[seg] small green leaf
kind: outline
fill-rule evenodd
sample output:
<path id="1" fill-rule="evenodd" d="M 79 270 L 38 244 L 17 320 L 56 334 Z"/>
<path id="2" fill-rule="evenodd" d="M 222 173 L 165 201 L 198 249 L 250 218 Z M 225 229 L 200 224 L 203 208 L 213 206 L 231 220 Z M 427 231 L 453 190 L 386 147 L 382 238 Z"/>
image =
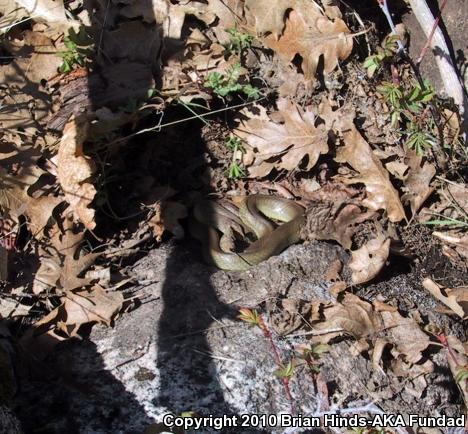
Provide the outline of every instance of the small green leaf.
<path id="1" fill-rule="evenodd" d="M 284 365 L 273 373 L 276 377 L 281 378 L 291 378 L 293 374 L 294 368 L 293 362 L 289 361 L 287 365 L 285 367 Z"/>
<path id="2" fill-rule="evenodd" d="M 466 367 L 462 367 L 459 369 L 457 369 L 457 372 L 454 378 L 457 383 L 460 383 L 464 381 L 468 380 L 468 368 Z"/>

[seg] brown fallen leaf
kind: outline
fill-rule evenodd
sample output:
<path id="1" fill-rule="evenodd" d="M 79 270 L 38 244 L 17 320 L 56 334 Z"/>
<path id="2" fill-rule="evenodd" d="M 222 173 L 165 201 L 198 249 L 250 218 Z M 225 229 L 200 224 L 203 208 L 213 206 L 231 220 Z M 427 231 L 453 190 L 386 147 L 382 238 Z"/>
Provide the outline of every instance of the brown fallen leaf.
<path id="1" fill-rule="evenodd" d="M 342 302 L 327 306 L 323 310 L 325 321 L 315 324 L 313 328 L 315 332 L 324 332 L 320 336 L 321 342 L 327 343 L 334 337 L 346 334 L 353 336 L 356 340 L 371 335 L 381 328 L 381 323 L 380 317 L 375 313 L 371 304 L 350 293 L 346 293 Z"/>
<path id="2" fill-rule="evenodd" d="M 59 287 L 63 290 L 72 290 L 79 287 L 89 285 L 91 281 L 89 278 L 82 278 L 78 276 L 89 268 L 102 253 L 90 253 L 75 257 L 83 241 L 84 232 L 75 232 L 75 228 L 69 219 L 65 219 L 63 224 L 64 232 L 56 229 L 51 239 L 52 249 L 42 249 L 39 257 L 40 265 L 35 275 L 33 283 L 33 292 L 36 294 Z"/>
<path id="3" fill-rule="evenodd" d="M 54 43 L 52 39 L 46 36 L 44 32 L 27 30 L 20 33 L 21 37 L 14 37 L 5 39 L 5 48 L 14 58 L 12 62 L 2 67 L 0 74 L 5 77 L 0 77 L 11 84 L 24 85 L 31 83 L 40 84 L 41 80 L 47 80 L 57 74 L 57 70 L 63 61 L 57 54 L 60 50 Z M 37 94 L 45 98 L 45 93 L 37 90 Z M 46 0 L 52 3 L 55 3 L 51 0 Z M 28 89 L 25 93 L 32 90 Z"/>
<path id="4" fill-rule="evenodd" d="M 87 229 L 91 230 L 95 228 L 96 224 L 94 220 L 94 210 L 89 207 L 96 193 L 96 190 L 90 181 L 93 171 L 93 164 L 92 160 L 84 155 L 83 150 L 83 144 L 87 137 L 89 125 L 86 116 L 83 115 L 74 117 L 64 126 L 63 134 L 58 152 L 57 165 L 57 178 L 64 194 L 66 200 L 69 204 L 74 214 L 84 225 Z"/>
<path id="5" fill-rule="evenodd" d="M 43 237 L 43 232 L 53 215 L 53 211 L 59 204 L 63 202 L 63 197 L 47 196 L 43 196 L 36 199 L 31 198 L 28 203 L 25 212 L 28 218 L 28 227 L 33 237 L 39 240 Z"/>
<path id="6" fill-rule="evenodd" d="M 460 269 L 466 271 L 468 270 L 468 235 L 455 230 L 455 231 L 442 232 L 436 231 L 431 234 L 444 242 L 442 249 L 442 253 L 449 258 L 449 260 L 453 263 Z"/>
<path id="7" fill-rule="evenodd" d="M 391 161 L 387 163 L 385 163 L 385 167 L 388 171 L 391 174 L 395 177 L 400 180 L 405 180 L 408 176 L 408 166 L 404 163 L 398 160 L 394 160 L 396 161 Z M 378 154 L 379 158 L 382 158 L 379 156 Z"/>
<path id="8" fill-rule="evenodd" d="M 466 377 L 468 366 L 468 347 L 466 343 L 462 343 L 458 338 L 450 334 L 447 338 L 447 346 L 445 349 L 447 359 L 450 369 L 460 391 L 466 408 L 468 404 L 468 381 Z"/>
<path id="9" fill-rule="evenodd" d="M 404 183 L 404 188 L 406 192 L 401 199 L 403 203 L 408 203 L 410 204 L 413 215 L 417 213 L 430 194 L 433 192 L 434 188 L 429 185 L 436 172 L 434 165 L 428 162 L 422 162 L 422 157 L 418 156 L 414 151 L 408 151 L 408 158 L 405 160 L 409 167 L 409 171 Z"/>
<path id="10" fill-rule="evenodd" d="M 0 191 L 0 206 L 2 209 L 3 217 L 11 218 L 14 222 L 18 223 L 19 217 L 25 213 L 31 201 L 36 201 L 29 192 L 34 189 L 35 194 L 42 194 L 41 188 L 38 186 L 40 177 L 46 172 L 38 166 L 38 161 L 41 155 L 40 151 L 30 146 L 17 146 L 5 143 L 0 143 L 2 153 L 0 155 L 0 177 L 2 185 Z"/>
<path id="11" fill-rule="evenodd" d="M 323 71 L 326 75 L 335 69 L 339 61 L 347 58 L 351 53 L 353 46 L 353 40 L 348 28 L 342 19 L 337 18 L 332 21 L 326 16 L 311 2 L 297 2 L 294 9 L 289 13 L 283 33 L 278 39 L 274 33 L 263 38 L 263 43 L 269 48 L 275 51 L 280 59 L 288 65 L 296 56 L 300 56 L 301 68 L 304 74 L 305 81 L 310 83 L 314 81 L 319 62 L 323 58 Z"/>
<path id="12" fill-rule="evenodd" d="M 33 16 L 35 20 L 44 21 L 48 23 L 62 24 L 66 28 L 72 27 L 75 23 L 67 17 L 64 4 L 62 0 L 16 0 L 19 5 L 20 5 L 28 11 L 30 16 Z"/>
<path id="13" fill-rule="evenodd" d="M 312 317 L 314 336 L 311 341 L 325 343 L 338 336 L 350 335 L 358 340 L 351 350 L 355 355 L 364 351 L 372 351 L 372 361 L 375 368 L 381 370 L 380 363 L 382 355 L 386 346 L 391 345 L 391 353 L 395 359 L 403 358 L 406 363 L 413 365 L 421 360 L 423 352 L 430 343 L 430 338 L 420 328 L 416 321 L 410 317 L 406 318 L 402 316 L 395 309 L 386 309 L 379 312 L 375 310 L 373 305 L 350 293 L 345 293 L 343 300 L 323 307 L 323 317 L 319 321 L 316 316 Z M 412 368 L 407 370 L 407 375 L 412 376 L 416 375 Z M 414 368 L 419 372 L 420 368 Z"/>
<path id="14" fill-rule="evenodd" d="M 245 8 L 247 21 L 255 30 L 256 34 L 263 35 L 268 33 L 272 33 L 273 37 L 277 39 L 281 34 L 284 28 L 285 24 L 284 18 L 287 10 L 292 8 L 295 2 L 292 0 L 276 0 L 273 8 L 270 0 L 245 0 Z"/>
<path id="15" fill-rule="evenodd" d="M 354 113 L 345 112 L 342 108 L 342 117 L 335 114 L 337 121 L 334 126 L 342 133 L 344 145 L 338 148 L 335 160 L 340 163 L 347 163 L 360 174 L 351 178 L 341 177 L 340 180 L 348 184 L 364 183 L 366 187 L 367 195 L 366 199 L 364 199 L 363 204 L 373 210 L 386 209 L 389 219 L 393 222 L 397 222 L 405 218 L 405 214 L 397 192 L 389 180 L 389 175 L 378 158 L 373 153 L 369 145 L 364 139 L 354 125 L 353 121 L 354 117 Z"/>
<path id="16" fill-rule="evenodd" d="M 380 313 L 387 335 L 387 339 L 391 342 L 393 346 L 391 352 L 396 360 L 400 355 L 404 356 L 405 360 L 412 364 L 418 363 L 422 357 L 422 352 L 427 348 L 430 343 L 430 339 L 428 335 L 424 333 L 414 319 L 410 317 L 406 318 L 401 316 L 399 312 L 386 310 Z"/>
<path id="17" fill-rule="evenodd" d="M 353 283 L 358 284 L 364 283 L 369 281 L 376 277 L 385 264 L 390 251 L 390 244 L 391 240 L 382 235 L 378 237 L 370 240 L 367 243 L 357 250 L 351 252 L 351 260 L 348 267 L 352 270 L 352 279 Z"/>
<path id="18" fill-rule="evenodd" d="M 443 288 L 439 285 L 435 283 L 432 279 L 427 278 L 422 281 L 423 287 L 427 290 L 437 299 L 447 306 L 462 319 L 468 319 L 468 288 L 467 286 L 456 288 Z"/>
<path id="19" fill-rule="evenodd" d="M 157 241 L 160 242 L 165 231 L 172 233 L 178 240 L 184 237 L 184 228 L 180 225 L 179 220 L 187 217 L 187 208 L 182 204 L 171 201 L 163 201 L 161 202 L 156 202 L 152 207 L 154 211 L 154 215 L 149 219 L 147 223 L 151 229 Z"/>
<path id="20" fill-rule="evenodd" d="M 244 139 L 249 148 L 245 156 L 244 162 L 248 167 L 249 175 L 253 177 L 262 177 L 268 175 L 272 168 L 290 170 L 297 169 L 302 160 L 307 157 L 303 170 L 309 170 L 314 167 L 320 155 L 328 152 L 327 133 L 323 125 L 315 126 L 316 118 L 310 109 L 304 110 L 298 105 L 286 99 L 278 99 L 278 111 L 268 116 L 263 108 L 258 116 L 247 119 L 236 130 L 237 135 Z"/>
<path id="21" fill-rule="evenodd" d="M 122 292 L 107 292 L 101 287 L 96 285 L 89 290 L 76 292 L 72 291 L 65 291 L 65 296 L 61 299 L 63 304 L 61 306 L 65 314 L 65 318 L 57 323 L 57 328 L 65 333 L 70 337 L 76 336 L 78 330 L 83 324 L 94 323 L 101 323 L 110 326 L 113 319 L 117 313 L 121 310 L 124 298 Z"/>

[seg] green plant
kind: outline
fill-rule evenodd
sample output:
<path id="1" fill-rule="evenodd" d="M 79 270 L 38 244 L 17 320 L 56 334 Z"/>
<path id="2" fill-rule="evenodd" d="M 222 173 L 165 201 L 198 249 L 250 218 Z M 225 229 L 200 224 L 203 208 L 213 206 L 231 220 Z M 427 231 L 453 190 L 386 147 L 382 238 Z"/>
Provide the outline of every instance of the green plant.
<path id="1" fill-rule="evenodd" d="M 250 47 L 253 40 L 252 36 L 245 33 L 240 32 L 236 27 L 225 30 L 230 36 L 229 44 L 228 42 L 225 46 L 224 45 L 226 54 L 240 54 L 244 50 Z"/>
<path id="2" fill-rule="evenodd" d="M 255 309 L 244 308 L 240 308 L 238 318 L 243 321 L 247 323 L 251 326 L 256 326 L 260 327 L 261 323 L 259 314 L 258 313 Z"/>
<path id="3" fill-rule="evenodd" d="M 292 361 L 289 361 L 286 365 L 282 364 L 273 374 L 278 378 L 283 379 L 290 379 L 292 376 L 294 372 L 294 365 Z"/>
<path id="4" fill-rule="evenodd" d="M 408 149 L 413 149 L 419 155 L 423 155 L 426 150 L 432 148 L 436 140 L 431 132 L 433 129 L 433 122 L 428 116 L 428 105 L 436 94 L 428 82 L 424 82 L 422 87 L 421 83 L 414 82 L 406 84 L 384 81 L 377 87 L 377 91 L 382 95 L 390 107 L 390 114 L 391 124 L 394 128 L 401 122 L 405 122 L 407 126 L 406 130 L 401 132 L 406 136 L 405 144 Z"/>
<path id="5" fill-rule="evenodd" d="M 314 344 L 301 346 L 298 350 L 300 351 L 300 358 L 304 360 L 313 374 L 318 374 L 320 371 L 319 366 L 322 355 L 328 352 L 330 349 L 329 345 L 320 343 L 318 344 Z"/>
<path id="6" fill-rule="evenodd" d="M 414 131 L 410 131 L 407 136 L 406 144 L 407 148 L 412 149 L 416 152 L 417 155 L 423 155 L 426 149 L 431 149 L 435 142 L 435 137 L 430 133 L 423 130 L 417 129 Z M 414 127 L 414 124 L 409 126 Z"/>
<path id="7" fill-rule="evenodd" d="M 234 136 L 230 136 L 230 137 L 226 139 L 225 143 L 226 147 L 232 151 L 232 160 L 228 169 L 228 173 L 227 174 L 228 178 L 233 179 L 237 179 L 241 177 L 246 176 L 244 170 L 239 166 L 242 156 L 245 151 L 244 146 L 243 148 L 242 142 L 239 138 Z"/>
<path id="8" fill-rule="evenodd" d="M 442 214 L 436 213 L 432 213 L 432 215 L 440 219 L 430 220 L 422 223 L 425 225 L 432 226 L 442 226 L 458 228 L 468 228 L 468 220 L 451 218 Z"/>
<path id="9" fill-rule="evenodd" d="M 89 57 L 91 54 L 91 46 L 93 42 L 92 40 L 83 27 L 81 27 L 78 33 L 73 29 L 69 29 L 69 35 L 64 38 L 64 44 L 67 49 L 68 50 L 57 53 L 58 56 L 62 58 L 63 62 L 59 69 L 60 73 L 67 73 L 72 71 L 76 67 L 82 67 L 86 65 Z"/>
<path id="10" fill-rule="evenodd" d="M 382 46 L 377 48 L 377 52 L 374 54 L 367 57 L 363 63 L 363 67 L 366 68 L 368 77 L 371 78 L 386 59 L 392 58 L 397 51 L 398 48 L 397 41 L 399 41 L 399 35 L 391 35 L 386 37 L 382 43 Z"/>
<path id="11" fill-rule="evenodd" d="M 466 366 L 458 366 L 456 372 L 457 372 L 454 378 L 457 383 L 461 383 L 468 380 L 468 365 Z"/>
<path id="12" fill-rule="evenodd" d="M 222 74 L 218 72 L 212 72 L 208 74 L 205 80 L 204 87 L 213 89 L 214 93 L 221 97 L 225 97 L 232 94 L 240 92 L 244 93 L 248 99 L 254 100 L 259 98 L 259 90 L 251 85 L 249 84 L 243 84 L 239 81 L 241 73 L 241 67 L 240 63 L 235 63 L 232 67 L 227 70 L 225 74 Z"/>

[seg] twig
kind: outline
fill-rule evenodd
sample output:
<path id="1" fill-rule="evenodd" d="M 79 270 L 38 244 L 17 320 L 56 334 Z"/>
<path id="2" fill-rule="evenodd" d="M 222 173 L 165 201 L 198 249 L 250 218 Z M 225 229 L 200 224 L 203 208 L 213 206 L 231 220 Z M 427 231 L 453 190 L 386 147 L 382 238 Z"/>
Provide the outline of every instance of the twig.
<path id="1" fill-rule="evenodd" d="M 385 16 L 393 34 L 397 36 L 399 36 L 397 32 L 390 12 L 388 7 L 387 0 L 377 0 L 378 3 Z M 399 37 L 396 41 L 398 46 L 398 52 L 406 52 L 406 51 Z"/>
<path id="2" fill-rule="evenodd" d="M 209 116 L 230 110 L 245 107 L 259 102 L 265 99 L 264 97 L 257 100 L 226 107 L 206 113 L 177 120 L 163 124 L 158 123 L 158 124 L 152 127 L 146 128 L 126 136 L 122 137 L 111 142 L 106 145 L 106 147 L 122 142 L 139 135 L 145 133 L 153 131 L 159 131 L 163 128 L 190 121 L 191 120 L 203 118 Z"/>
<path id="3" fill-rule="evenodd" d="M 418 58 L 416 61 L 416 64 L 418 67 L 426 54 L 428 49 L 430 46 L 435 32 L 439 24 L 439 22 L 441 18 L 442 12 L 446 5 L 447 1 L 448 0 L 443 0 L 439 8 L 439 12 L 438 15 L 434 21 L 433 26 L 429 35 L 427 39 L 426 43 L 422 49 Z"/>

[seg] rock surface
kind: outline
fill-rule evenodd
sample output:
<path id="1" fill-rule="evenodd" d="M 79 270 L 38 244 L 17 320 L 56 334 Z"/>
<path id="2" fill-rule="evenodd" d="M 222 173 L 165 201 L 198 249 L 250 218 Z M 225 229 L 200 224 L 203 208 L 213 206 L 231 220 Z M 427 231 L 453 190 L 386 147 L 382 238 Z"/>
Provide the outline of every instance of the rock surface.
<path id="1" fill-rule="evenodd" d="M 259 331 L 236 319 L 238 307 L 269 306 L 266 312 L 275 315 L 274 304 L 285 298 L 305 301 L 331 299 L 324 278 L 330 263 L 337 258 L 346 262 L 346 255 L 338 246 L 323 242 L 314 242 L 296 246 L 246 272 L 222 272 L 204 265 L 194 252 L 181 246 L 167 245 L 150 252 L 128 272 L 139 281 L 136 294 L 143 300 L 141 306 L 117 320 L 114 328 L 95 327 L 88 340 L 63 343 L 34 380 L 24 381 L 15 408 L 27 432 L 41 428 L 45 432 L 92 433 L 142 433 L 150 424 L 161 421 L 163 414 L 194 411 L 202 415 L 245 414 L 263 413 L 270 414 L 290 413 L 292 408 L 282 384 L 273 374 L 277 368 L 273 360 L 270 344 Z M 352 341 L 348 339 L 332 346 L 332 351 L 323 358 L 321 381 L 327 386 L 332 406 L 340 408 L 362 399 L 379 398 L 377 404 L 383 411 L 402 412 L 412 409 L 428 414 L 443 402 L 445 414 L 457 414 L 456 392 L 444 386 L 451 378 L 442 358 L 429 393 L 420 399 L 402 390 L 369 391 L 369 386 L 383 382 L 381 374 L 372 370 L 369 360 L 362 356 L 353 357 L 349 351 Z M 310 371 L 298 365 L 290 383 L 295 409 L 301 415 L 316 414 L 323 410 Z M 305 342 L 307 337 L 299 333 L 282 337 L 272 332 L 282 360 L 291 360 L 296 345 Z M 403 298 L 415 292 L 415 281 L 400 275 L 397 289 Z M 392 285 L 391 279 L 382 286 L 371 285 L 365 291 L 379 293 Z M 278 428 L 265 430 L 254 428 L 242 432 L 292 432 Z M 241 432 L 228 429 L 222 432 Z"/>

